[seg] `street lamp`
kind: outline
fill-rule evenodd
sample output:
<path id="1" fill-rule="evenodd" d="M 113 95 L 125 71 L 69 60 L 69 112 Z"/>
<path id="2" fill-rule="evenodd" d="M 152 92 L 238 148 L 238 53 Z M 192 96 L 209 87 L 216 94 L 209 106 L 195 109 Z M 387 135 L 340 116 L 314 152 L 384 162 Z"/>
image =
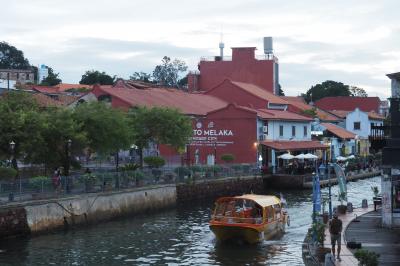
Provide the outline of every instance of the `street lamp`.
<path id="1" fill-rule="evenodd" d="M 329 209 L 329 219 L 333 218 L 332 217 L 332 208 L 331 191 L 331 185 L 330 174 L 330 170 L 331 164 L 329 163 L 327 163 L 327 167 L 324 166 L 324 164 L 321 164 L 319 168 L 319 173 L 321 178 L 324 179 L 325 179 L 326 172 L 325 174 L 326 169 L 328 169 L 328 177 L 327 175 L 328 181 L 328 185 Z"/>
<path id="2" fill-rule="evenodd" d="M 15 158 L 15 143 L 16 142 L 12 141 L 8 144 L 10 145 L 11 155 L 11 164 L 12 168 L 17 169 L 17 164 Z M 9 201 L 14 201 L 14 192 L 12 191 L 9 195 Z M 20 192 L 21 190 L 21 179 L 20 181 Z M 14 181 L 14 188 L 15 186 L 15 179 Z"/>
<path id="3" fill-rule="evenodd" d="M 70 152 L 72 144 L 72 140 L 70 139 L 68 139 L 66 145 L 66 166 L 65 170 L 66 180 L 66 192 L 69 193 L 70 193 L 70 183 L 69 176 L 70 162 L 71 156 Z"/>

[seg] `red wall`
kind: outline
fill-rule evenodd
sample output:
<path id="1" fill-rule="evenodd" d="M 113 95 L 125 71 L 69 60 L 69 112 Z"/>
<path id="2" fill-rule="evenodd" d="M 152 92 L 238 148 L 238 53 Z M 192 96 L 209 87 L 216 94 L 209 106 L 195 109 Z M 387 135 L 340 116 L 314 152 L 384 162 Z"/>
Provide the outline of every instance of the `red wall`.
<path id="1" fill-rule="evenodd" d="M 195 161 L 195 150 L 199 149 L 199 159 L 201 164 L 207 164 L 207 155 L 214 155 L 216 152 L 217 164 L 224 163 L 220 159 L 220 155 L 228 153 L 232 154 L 236 157 L 234 163 L 256 163 L 257 151 L 254 145 L 257 139 L 256 125 L 257 117 L 256 113 L 238 108 L 233 105 L 229 105 L 228 107 L 208 114 L 206 118 L 193 121 L 194 131 L 193 139 L 189 147 L 190 161 L 193 165 Z M 225 135 L 215 135 L 221 132 L 227 133 Z M 207 135 L 206 132 L 212 133 Z"/>
<path id="2" fill-rule="evenodd" d="M 205 93 L 211 95 L 230 103 L 234 103 L 238 105 L 249 107 L 251 103 L 252 108 L 267 108 L 268 101 L 259 98 L 232 84 L 229 80 L 225 80 L 223 83 L 211 90 Z"/>
<path id="3" fill-rule="evenodd" d="M 233 57 L 233 61 L 200 61 L 199 66 L 200 74 L 198 83 L 200 90 L 206 91 L 214 87 L 226 79 L 243 82 L 250 83 L 264 88 L 268 91 L 273 93 L 273 86 L 274 74 L 273 72 L 274 60 L 256 60 L 254 56 L 254 48 L 232 48 Z"/>

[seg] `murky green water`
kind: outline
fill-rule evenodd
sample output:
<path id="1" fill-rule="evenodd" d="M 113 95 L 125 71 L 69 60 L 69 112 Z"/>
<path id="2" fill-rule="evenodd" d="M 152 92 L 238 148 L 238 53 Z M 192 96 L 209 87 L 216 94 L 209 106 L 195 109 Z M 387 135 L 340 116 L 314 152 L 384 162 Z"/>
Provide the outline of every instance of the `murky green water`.
<path id="1" fill-rule="evenodd" d="M 288 205 L 288 211 L 291 217 L 291 226 L 287 229 L 287 233 L 280 239 L 268 241 L 255 245 L 222 244 L 216 243 L 213 235 L 208 226 L 211 210 L 212 202 L 190 207 L 182 207 L 157 214 L 136 217 L 102 224 L 65 233 L 59 233 L 27 239 L 17 239 L 0 242 L 0 265 L 292 265 L 302 265 L 301 250 L 301 245 L 311 221 L 311 191 L 289 192 L 284 192 Z M 348 198 L 355 206 L 359 206 L 363 198 L 372 199 L 371 186 L 380 185 L 379 177 L 348 183 Z M 332 188 L 332 194 L 337 195 L 337 186 Z"/>

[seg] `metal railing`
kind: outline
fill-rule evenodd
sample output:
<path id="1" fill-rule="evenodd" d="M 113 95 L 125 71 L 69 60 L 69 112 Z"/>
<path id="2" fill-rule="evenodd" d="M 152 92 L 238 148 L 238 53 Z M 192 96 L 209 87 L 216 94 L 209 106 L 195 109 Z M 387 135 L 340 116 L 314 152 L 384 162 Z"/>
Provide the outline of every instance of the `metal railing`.
<path id="1" fill-rule="evenodd" d="M 133 171 L 111 171 L 108 169 L 98 169 L 89 174 L 79 173 L 63 176 L 57 178 L 50 176 L 40 176 L 29 178 L 17 178 L 13 181 L 0 181 L 0 205 L 9 203 L 15 201 L 24 201 L 44 199 L 59 198 L 67 196 L 89 193 L 107 192 L 166 184 L 179 184 L 186 183 L 190 184 L 229 177 L 254 176 L 260 175 L 260 172 L 256 165 L 230 165 L 218 166 L 203 166 L 181 167 L 174 168 L 168 167 L 157 169 L 145 168 Z"/>

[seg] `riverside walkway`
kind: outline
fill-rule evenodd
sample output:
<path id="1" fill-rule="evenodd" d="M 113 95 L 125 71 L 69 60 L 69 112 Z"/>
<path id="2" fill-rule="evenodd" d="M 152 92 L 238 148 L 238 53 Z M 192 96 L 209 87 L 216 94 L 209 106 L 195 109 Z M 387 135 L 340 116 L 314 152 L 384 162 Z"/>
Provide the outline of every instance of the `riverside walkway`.
<path id="1" fill-rule="evenodd" d="M 352 241 L 360 242 L 362 244 L 362 248 L 380 254 L 379 261 L 379 265 L 391 266 L 392 265 L 400 265 L 400 229 L 390 229 L 381 227 L 381 208 L 376 211 L 371 211 L 357 218 L 359 222 L 353 221 L 349 224 L 345 232 L 345 242 Z"/>
<path id="2" fill-rule="evenodd" d="M 354 256 L 351 250 L 347 248 L 346 244 L 347 242 L 346 233 L 349 225 L 357 216 L 359 220 L 360 216 L 372 211 L 373 211 L 373 206 L 369 206 L 368 208 L 355 208 L 352 213 L 347 213 L 338 217 L 342 220 L 343 227 L 342 234 L 342 239 L 341 252 L 340 256 L 342 261 L 335 260 L 335 265 L 344 266 L 351 266 L 358 265 L 358 260 Z M 331 248 L 331 242 L 329 228 L 327 225 L 325 232 L 326 237 L 324 242 L 324 246 Z"/>

